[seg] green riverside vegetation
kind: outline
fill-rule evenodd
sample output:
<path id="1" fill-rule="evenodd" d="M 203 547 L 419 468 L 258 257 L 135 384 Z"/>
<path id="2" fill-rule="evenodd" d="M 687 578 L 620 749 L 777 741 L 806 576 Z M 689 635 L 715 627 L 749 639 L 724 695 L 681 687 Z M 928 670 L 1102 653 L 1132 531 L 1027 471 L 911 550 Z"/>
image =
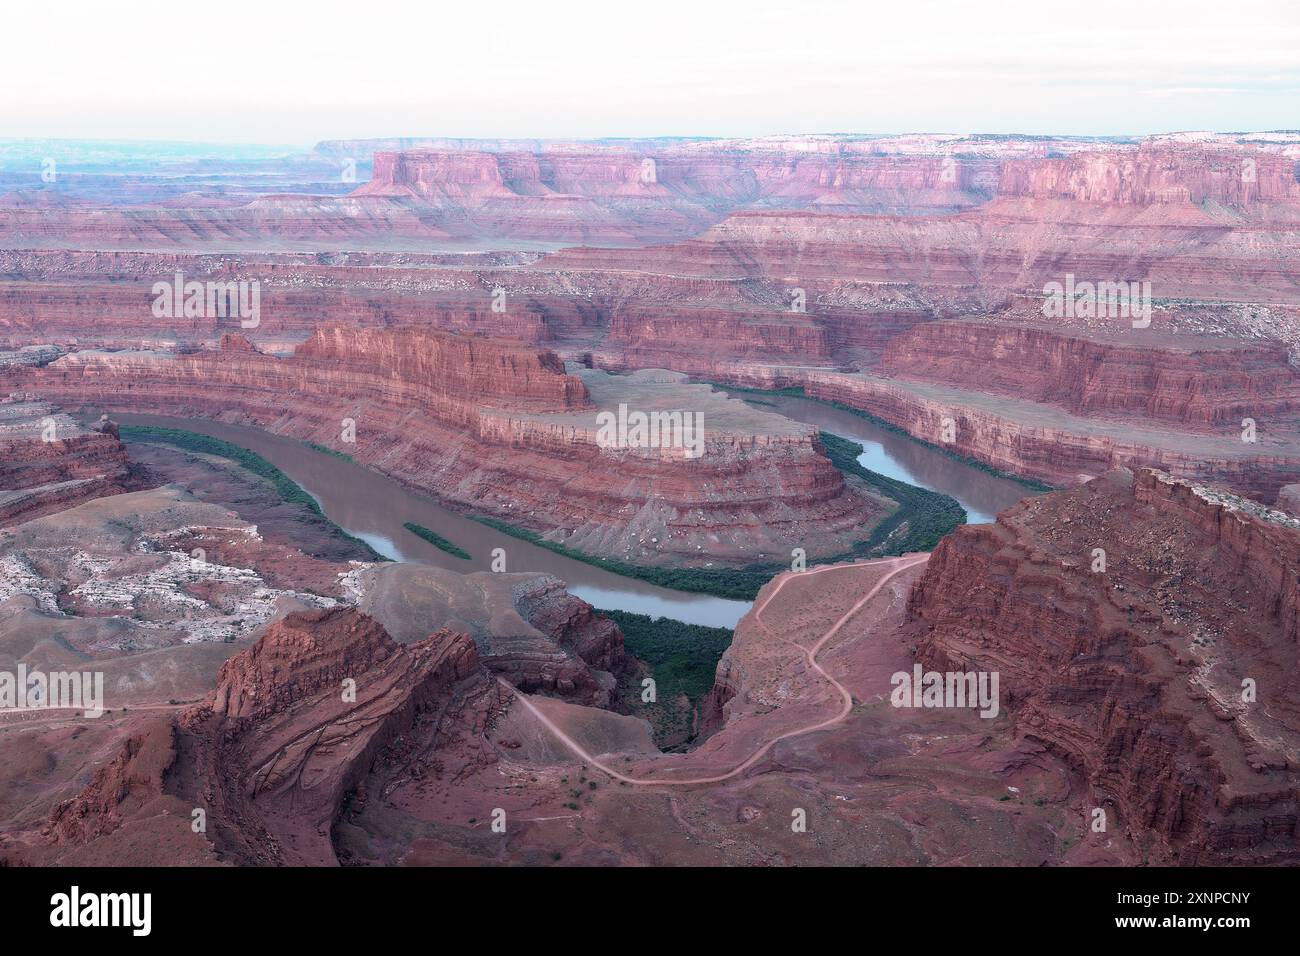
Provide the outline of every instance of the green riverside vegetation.
<path id="1" fill-rule="evenodd" d="M 655 681 L 657 701 L 663 705 L 646 714 L 659 741 L 666 737 L 683 742 L 692 734 L 692 716 L 713 687 L 718 661 L 733 639 L 733 630 L 690 624 L 674 619 L 615 610 L 597 609 L 598 613 L 613 620 L 623 632 L 627 652 L 645 664 Z M 628 699 L 633 702 L 633 713 L 643 713 L 639 708 L 641 687 L 639 681 L 627 690 Z M 689 704 L 683 708 L 677 704 L 684 695 Z"/>
<path id="2" fill-rule="evenodd" d="M 194 453 L 213 455 L 231 460 L 253 474 L 269 481 L 284 502 L 302 506 L 332 526 L 338 534 L 352 543 L 365 554 L 368 561 L 385 561 L 390 560 L 374 551 L 371 546 L 340 528 L 325 515 L 314 498 L 304 489 L 267 460 L 250 450 L 218 438 L 192 431 L 152 426 L 125 425 L 119 429 L 122 439 L 165 444 Z"/>
<path id="3" fill-rule="evenodd" d="M 354 462 L 352 455 L 339 451 L 333 448 L 310 441 L 304 441 L 305 445 L 315 451 L 335 457 L 350 462 Z"/>
<path id="4" fill-rule="evenodd" d="M 823 431 L 819 437 L 832 463 L 843 472 L 863 480 L 900 505 L 873 530 L 870 537 L 845 554 L 817 559 L 824 563 L 931 550 L 941 538 L 966 521 L 966 514 L 955 499 L 870 471 L 856 461 L 863 449 L 860 444 Z M 763 585 L 773 577 L 791 568 L 787 563 L 756 564 L 740 568 L 673 568 L 642 565 L 593 555 L 544 538 L 541 534 L 489 516 L 470 515 L 474 520 L 503 533 L 574 560 L 669 589 L 708 594 L 732 600 L 753 600 Z M 150 426 L 126 426 L 122 428 L 123 438 L 166 443 L 185 450 L 221 456 L 270 481 L 284 501 L 301 505 L 328 521 L 313 497 L 272 464 L 250 450 L 216 438 L 191 431 Z M 447 553 L 467 561 L 473 557 L 458 545 L 422 526 L 407 521 L 403 527 Z M 336 527 L 338 533 L 365 550 L 369 560 L 388 561 L 364 542 Z M 351 456 L 308 442 L 315 450 L 350 460 Z M 785 389 L 765 394 L 803 395 L 802 389 Z M 906 522 L 906 532 L 900 536 L 894 534 Z"/>
<path id="5" fill-rule="evenodd" d="M 864 450 L 860 443 L 821 431 L 819 437 L 832 463 L 844 473 L 861 478 L 898 503 L 899 507 L 875 528 L 869 540 L 855 548 L 855 555 L 879 554 L 894 555 L 910 552 L 933 550 L 940 539 L 967 521 L 966 512 L 954 498 L 900 481 L 865 468 L 857 460 Z M 897 540 L 887 541 L 905 520 L 907 524 L 907 533 Z"/>
<path id="6" fill-rule="evenodd" d="M 695 703 L 712 689 L 718 661 L 733 639 L 733 630 L 686 623 L 675 619 L 609 609 L 597 609 L 597 613 L 614 621 L 624 634 L 626 650 L 653 669 L 659 699 L 684 694 Z"/>
<path id="7" fill-rule="evenodd" d="M 822 431 L 819 435 L 831 461 L 844 473 L 861 478 L 900 505 L 874 529 L 870 537 L 843 555 L 818 559 L 821 564 L 931 550 L 941 538 L 966 521 L 966 512 L 955 499 L 868 470 L 856 461 L 864 450 L 860 444 Z M 477 521 L 502 532 L 564 556 L 622 575 L 668 588 L 709 594 L 735 600 L 753 600 L 766 581 L 791 568 L 788 564 L 767 564 L 735 569 L 682 569 L 648 566 L 595 556 L 543 538 L 540 534 L 485 516 L 471 516 Z M 891 536 L 906 521 L 906 533 L 891 540 Z"/>
<path id="8" fill-rule="evenodd" d="M 472 555 L 449 540 L 427 528 L 411 522 L 405 522 L 403 526 L 412 533 L 443 551 L 456 557 L 466 560 L 472 560 Z"/>
<path id="9" fill-rule="evenodd" d="M 736 600 L 752 600 L 762 586 L 775 575 L 789 568 L 785 565 L 758 565 L 736 569 L 693 568 L 689 569 L 665 568 L 635 564 L 596 556 L 545 539 L 538 533 L 512 525 L 498 519 L 484 516 L 470 515 L 473 519 L 494 529 L 572 559 L 605 569 L 613 573 L 646 581 L 666 588 L 708 594 Z"/>
<path id="10" fill-rule="evenodd" d="M 780 396 L 801 398 L 858 416 L 885 430 L 898 435 L 967 466 L 991 475 L 1018 483 L 1035 492 L 1047 492 L 1055 490 L 1054 486 L 1037 480 L 1017 475 L 997 469 L 977 459 L 961 455 L 943 447 L 926 441 L 913 435 L 906 430 L 866 411 L 834 400 L 821 399 L 808 395 L 802 386 L 785 387 L 781 389 L 769 390 L 736 386 L 718 382 L 708 381 L 703 383 L 725 391 L 762 396 Z"/>

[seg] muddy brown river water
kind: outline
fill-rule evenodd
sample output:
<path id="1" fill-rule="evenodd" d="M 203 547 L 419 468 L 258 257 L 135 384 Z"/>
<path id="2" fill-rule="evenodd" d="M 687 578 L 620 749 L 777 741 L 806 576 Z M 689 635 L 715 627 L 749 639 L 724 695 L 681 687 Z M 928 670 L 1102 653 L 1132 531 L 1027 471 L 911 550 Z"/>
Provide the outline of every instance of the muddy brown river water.
<path id="1" fill-rule="evenodd" d="M 570 591 L 597 607 L 668 617 L 696 624 L 732 628 L 749 609 L 751 603 L 668 589 L 609 572 L 514 538 L 447 509 L 393 479 L 345 459 L 317 451 L 299 441 L 254 428 L 162 416 L 115 414 L 114 419 L 124 424 L 178 428 L 213 436 L 250 449 L 269 461 L 309 492 L 332 521 L 392 560 L 423 562 L 462 572 L 490 570 L 494 548 L 505 549 L 507 571 L 546 571 L 566 581 Z M 764 407 L 863 443 L 867 451 L 860 459 L 866 468 L 955 496 L 966 508 L 972 522 L 992 520 L 992 515 L 1030 493 L 1017 483 L 987 474 L 877 426 L 857 416 L 805 399 L 763 396 Z M 407 521 L 427 527 L 470 553 L 470 560 L 454 558 L 402 527 Z"/>
<path id="2" fill-rule="evenodd" d="M 1002 511 L 1035 492 L 1021 483 L 971 466 L 936 449 L 884 428 L 861 416 L 817 401 L 799 397 L 731 392 L 734 397 L 752 401 L 760 407 L 799 421 L 815 425 L 821 430 L 860 442 L 865 448 L 858 460 L 864 467 L 887 476 L 952 496 L 966 509 L 968 523 L 990 523 Z"/>

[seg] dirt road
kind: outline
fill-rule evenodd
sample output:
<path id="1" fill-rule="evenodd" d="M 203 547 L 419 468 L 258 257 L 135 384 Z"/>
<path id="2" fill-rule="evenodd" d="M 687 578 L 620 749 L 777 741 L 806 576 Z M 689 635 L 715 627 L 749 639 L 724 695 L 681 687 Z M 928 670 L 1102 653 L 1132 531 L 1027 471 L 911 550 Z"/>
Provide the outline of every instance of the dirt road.
<path id="1" fill-rule="evenodd" d="M 893 566 L 877 583 L 810 646 L 795 644 L 804 654 L 810 666 L 841 694 L 841 707 L 837 714 L 820 722 L 791 730 L 774 737 L 765 743 L 743 762 L 727 772 L 715 775 L 682 779 L 640 778 L 627 776 L 595 758 L 544 714 L 523 695 L 517 694 L 514 687 L 503 680 L 498 679 L 526 708 L 582 761 L 597 768 L 623 783 L 640 786 L 681 786 L 719 783 L 737 776 L 753 766 L 779 741 L 822 730 L 840 724 L 852 711 L 853 701 L 850 692 L 816 661 L 816 655 L 832 637 L 895 576 L 930 559 L 928 554 L 917 557 L 886 559 L 878 561 L 828 566 L 783 577 L 775 588 L 755 607 L 754 616 L 760 627 L 764 627 L 761 613 L 788 583 L 816 575 L 885 563 Z"/>

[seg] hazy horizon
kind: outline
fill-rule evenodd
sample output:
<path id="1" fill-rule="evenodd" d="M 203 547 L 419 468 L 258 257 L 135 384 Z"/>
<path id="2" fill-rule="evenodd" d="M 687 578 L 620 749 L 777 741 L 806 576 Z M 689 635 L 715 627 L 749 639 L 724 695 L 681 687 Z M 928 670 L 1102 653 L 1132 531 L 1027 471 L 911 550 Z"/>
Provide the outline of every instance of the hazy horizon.
<path id="1" fill-rule="evenodd" d="M 998 0 L 956 9 L 927 0 L 896 7 L 821 0 L 794 7 L 766 0 L 611 7 L 588 0 L 543 8 L 517 0 L 505 0 L 487 13 L 467 8 L 388 8 L 379 13 L 336 0 L 315 5 L 309 23 L 299 10 L 235 0 L 216 9 L 145 2 L 127 10 L 75 0 L 59 10 L 56 26 L 47 10 L 22 6 L 7 13 L 11 36 L 22 38 L 0 62 L 0 83 L 16 93 L 0 102 L 0 136 L 21 139 L 139 140 L 221 144 L 312 144 L 322 140 L 415 136 L 576 139 L 677 136 L 750 137 L 829 131 L 1124 136 L 1178 132 L 1294 129 L 1300 109 L 1300 10 L 1282 0 L 1242 0 L 1230 9 L 1209 1 L 1133 3 L 1105 0 L 1089 5 Z"/>
<path id="2" fill-rule="evenodd" d="M 143 144 L 237 150 L 241 148 L 265 150 L 310 150 L 322 143 L 395 139 L 412 140 L 436 139 L 473 141 L 524 140 L 561 143 L 666 140 L 696 141 L 713 140 L 836 137 L 863 139 L 927 136 L 1003 137 L 1007 138 L 1038 137 L 1063 139 L 1131 141 L 1152 137 L 1203 133 L 1221 136 L 1242 135 L 1299 135 L 1298 127 L 1289 129 L 1177 129 L 1119 133 L 1078 134 L 1068 133 L 1026 133 L 1022 131 L 954 130 L 909 130 L 871 131 L 813 130 L 780 131 L 749 136 L 721 136 L 704 133 L 665 133 L 636 135 L 573 137 L 547 136 L 462 136 L 455 133 L 431 132 L 400 132 L 367 136 L 340 136 L 295 142 L 268 140 L 210 140 L 137 137 L 131 138 L 76 136 L 0 136 L 0 144 L 16 144 L 57 142 L 119 146 Z"/>

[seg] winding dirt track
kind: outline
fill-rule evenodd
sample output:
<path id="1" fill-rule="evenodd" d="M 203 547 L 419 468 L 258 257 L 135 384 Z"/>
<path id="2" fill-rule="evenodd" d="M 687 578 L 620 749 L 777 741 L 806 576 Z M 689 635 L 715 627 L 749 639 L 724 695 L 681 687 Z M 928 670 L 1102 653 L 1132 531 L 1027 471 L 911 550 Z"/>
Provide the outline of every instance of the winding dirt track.
<path id="1" fill-rule="evenodd" d="M 527 709 L 581 760 L 601 770 L 615 779 L 630 785 L 647 786 L 681 786 L 719 783 L 740 775 L 755 764 L 777 743 L 783 740 L 818 731 L 841 723 L 851 712 L 853 701 L 849 691 L 816 662 L 815 656 L 831 638 L 896 575 L 929 559 L 928 554 L 919 557 L 887 559 L 883 562 L 878 561 L 828 566 L 784 577 L 754 610 L 754 617 L 760 627 L 766 628 L 761 619 L 762 612 L 788 582 L 819 574 L 885 563 L 894 566 L 872 588 L 847 611 L 811 646 L 795 644 L 804 654 L 810 666 L 836 688 L 843 700 L 838 714 L 818 723 L 788 731 L 769 740 L 744 761 L 729 771 L 717 775 L 684 779 L 635 778 L 621 773 L 592 756 L 523 695 L 517 693 L 514 687 L 502 679 L 498 679 Z"/>

